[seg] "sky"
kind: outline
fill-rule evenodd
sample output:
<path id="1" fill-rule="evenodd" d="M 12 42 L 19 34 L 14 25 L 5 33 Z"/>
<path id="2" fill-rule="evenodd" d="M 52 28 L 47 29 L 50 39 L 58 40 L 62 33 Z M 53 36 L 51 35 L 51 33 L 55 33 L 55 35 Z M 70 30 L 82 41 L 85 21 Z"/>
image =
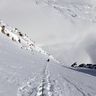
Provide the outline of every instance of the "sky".
<path id="1" fill-rule="evenodd" d="M 40 3 L 40 2 L 36 5 L 35 0 L 0 0 L 0 19 L 1 19 L 6 23 L 13 27 L 17 27 L 21 32 L 29 34 L 27 35 L 38 44 L 42 46 L 47 46 L 56 45 L 56 44 L 60 46 L 64 53 L 66 50 L 67 49 L 72 50 L 71 52 L 73 56 L 74 52 L 74 50 L 78 50 L 75 52 L 75 55 L 77 51 L 79 51 L 78 55 L 82 56 L 80 54 L 81 52 L 84 58 L 84 56 L 87 56 L 83 54 L 87 53 L 88 59 L 90 56 L 90 58 L 95 64 L 96 60 L 95 50 L 96 46 L 95 47 L 96 39 L 96 35 L 95 28 L 96 24 L 88 21 L 86 20 L 79 19 L 73 20 L 72 18 L 68 17 L 68 18 L 56 10 L 46 4 Z M 87 2 L 89 3 L 87 4 L 94 4 L 91 9 L 89 9 L 91 15 L 90 16 L 95 14 L 96 6 L 95 8 L 96 2 L 93 1 L 95 0 L 86 0 L 86 2 L 84 0 L 84 4 Z M 56 3 L 57 1 L 60 6 L 60 3 L 63 7 L 62 3 L 63 5 L 62 1 L 67 1 L 65 0 L 56 0 Z M 79 3 L 83 0 L 74 0 L 72 0 L 77 2 L 75 3 Z M 86 15 L 79 15 L 83 17 Z M 72 57 L 69 53 L 70 57 L 69 55 L 70 59 Z M 61 52 L 60 56 L 62 54 L 62 50 Z M 36 0 L 36 1 L 40 1 L 41 0 Z M 94 7 L 94 10 L 90 10 L 93 9 Z M 63 47 L 61 46 L 62 44 L 63 46 Z M 85 7 L 83 6 L 85 8 L 86 6 Z M 86 10 L 84 12 L 86 11 L 87 12 Z M 75 57 L 76 59 L 76 56 Z"/>

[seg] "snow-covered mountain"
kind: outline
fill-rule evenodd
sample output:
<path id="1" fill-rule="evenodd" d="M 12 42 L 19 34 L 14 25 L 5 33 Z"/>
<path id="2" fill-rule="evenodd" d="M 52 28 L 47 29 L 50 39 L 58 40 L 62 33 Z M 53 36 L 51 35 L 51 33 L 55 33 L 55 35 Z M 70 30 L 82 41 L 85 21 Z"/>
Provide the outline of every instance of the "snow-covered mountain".
<path id="1" fill-rule="evenodd" d="M 3 28 L 1 25 L 0 30 L 1 30 L 0 35 L 0 63 L 0 96 L 95 96 L 96 94 L 96 81 L 95 83 L 96 77 L 95 79 L 96 73 L 95 75 L 96 70 L 92 70 L 88 69 L 82 70 L 74 69 L 65 66 L 56 61 L 55 59 L 50 57 L 52 55 L 49 55 L 44 51 L 40 48 L 35 45 L 27 36 L 22 34 L 18 29 L 12 30 L 7 26 L 3 24 L 5 27 L 3 31 L 2 28 Z M 47 60 L 50 59 L 49 61 Z M 4 30 L 4 34 L 3 32 Z M 30 44 L 31 42 L 31 46 Z"/>
<path id="2" fill-rule="evenodd" d="M 96 69 L 78 68 L 71 68 L 70 66 L 73 62 L 84 63 L 96 63 L 96 56 L 95 52 L 96 46 L 95 44 L 96 40 L 96 34 L 95 30 L 96 24 L 96 1 L 94 0 L 37 0 L 30 0 L 26 1 L 22 0 L 9 0 L 7 1 L 3 0 L 0 4 L 0 16 L 6 21 L 11 22 L 11 24 L 20 28 L 23 32 L 0 21 L 0 96 L 96 96 Z M 36 40 L 36 44 L 34 41 L 32 40 Z"/>
<path id="3" fill-rule="evenodd" d="M 41 48 L 36 45 L 35 42 L 30 39 L 29 38 L 26 34 L 21 33 L 17 28 L 13 28 L 6 24 L 3 24 L 2 20 L 1 22 L 0 29 L 1 33 L 3 33 L 5 35 L 14 42 L 17 43 L 18 47 L 19 45 L 21 49 L 25 49 L 31 52 L 34 51 L 38 52 L 44 55 L 50 59 L 53 59 L 54 61 L 59 63 L 59 61 L 58 61 L 50 54 L 45 51 Z"/>

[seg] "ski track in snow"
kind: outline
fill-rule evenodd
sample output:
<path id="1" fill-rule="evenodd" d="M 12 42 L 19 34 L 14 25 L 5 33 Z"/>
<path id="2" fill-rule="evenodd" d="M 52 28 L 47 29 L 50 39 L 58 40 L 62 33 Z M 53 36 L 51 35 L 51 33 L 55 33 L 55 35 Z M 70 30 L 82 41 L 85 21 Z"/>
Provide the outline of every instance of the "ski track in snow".
<path id="1" fill-rule="evenodd" d="M 42 77 L 41 82 L 37 80 L 37 77 L 39 77 L 39 75 L 34 77 L 34 78 L 29 80 L 26 84 L 22 84 L 22 86 L 18 88 L 17 95 L 18 96 L 62 96 L 60 95 L 54 95 L 54 94 L 56 87 L 54 90 L 55 85 L 54 87 L 54 84 L 52 84 L 54 80 L 51 81 L 50 79 L 50 75 L 48 71 L 47 73 L 47 64 L 45 64 L 42 74 Z M 3 33 L 5 35 L 14 42 L 18 44 L 19 47 L 20 45 L 22 49 L 25 49 L 30 51 L 33 52 L 33 50 L 39 52 L 44 55 L 50 59 L 51 59 L 56 63 L 61 63 L 53 57 L 53 56 L 46 52 L 41 48 L 36 45 L 32 40 L 27 37 L 29 36 L 24 35 L 21 33 L 23 36 L 19 36 L 21 35 L 17 33 L 21 31 L 18 30 L 10 29 L 12 27 L 9 27 L 9 26 L 5 24 L 1 24 L 0 26 L 0 30 L 2 34 Z M 1 31 L 2 30 L 2 26 L 5 26 L 4 32 Z"/>
<path id="2" fill-rule="evenodd" d="M 86 92 L 82 88 L 80 88 L 80 86 L 78 87 L 75 83 L 72 83 L 72 81 L 68 79 L 65 77 L 59 74 L 59 77 L 62 82 L 65 82 L 63 83 L 63 89 L 65 89 L 65 92 L 64 92 L 66 95 L 65 96 L 94 96 L 87 92 Z M 77 94 L 77 95 L 76 94 Z M 79 95 L 78 95 L 79 94 Z"/>
<path id="3" fill-rule="evenodd" d="M 44 70 L 43 71 L 43 76 L 39 86 L 38 85 L 37 91 L 38 89 L 36 96 L 54 96 L 53 93 L 53 86 L 50 79 L 50 75 L 47 71 L 47 65 L 46 65 Z"/>
<path id="4" fill-rule="evenodd" d="M 56 80 L 51 80 L 51 76 L 47 69 L 47 63 L 43 70 L 42 74 L 41 78 L 42 76 L 41 80 L 40 80 L 36 82 L 36 79 L 38 76 L 33 79 L 28 81 L 25 85 L 23 85 L 19 88 L 18 89 L 17 96 L 63 96 L 62 91 L 59 85 Z"/>
<path id="5" fill-rule="evenodd" d="M 19 88 L 18 93 L 20 93 L 16 96 L 96 96 L 92 94 L 91 93 L 84 90 L 84 88 L 82 88 L 79 86 L 78 86 L 77 82 L 75 83 L 72 82 L 72 80 L 66 77 L 63 76 L 65 75 L 60 74 L 56 74 L 58 75 L 56 79 L 54 81 L 54 79 L 51 74 L 47 67 L 48 67 L 48 63 L 46 64 L 45 65 L 41 73 L 40 74 L 40 75 L 35 76 L 35 79 L 29 80 L 32 82 L 26 82 L 28 83 L 24 86 Z M 41 80 L 39 79 L 40 80 L 36 82 L 36 78 L 40 76 L 41 78 Z M 35 83 L 37 84 L 34 84 Z"/>
<path id="6" fill-rule="evenodd" d="M 46 68 L 45 65 L 42 73 L 42 77 L 41 75 L 42 79 L 41 77 L 41 82 L 37 81 L 36 83 L 36 78 L 39 76 L 36 77 L 35 75 L 35 78 L 31 80 L 30 80 L 24 85 L 21 86 L 23 87 L 18 88 L 17 96 L 53 96 L 51 90 L 51 84 L 49 80 L 49 75 L 46 75 L 45 70 L 46 72 Z"/>

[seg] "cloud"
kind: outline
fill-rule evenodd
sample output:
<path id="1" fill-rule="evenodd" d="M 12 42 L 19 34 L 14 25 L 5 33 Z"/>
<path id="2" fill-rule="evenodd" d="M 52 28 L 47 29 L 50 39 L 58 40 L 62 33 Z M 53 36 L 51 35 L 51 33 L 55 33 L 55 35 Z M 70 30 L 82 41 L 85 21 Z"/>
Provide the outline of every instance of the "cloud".
<path id="1" fill-rule="evenodd" d="M 0 11 L 3 11 L 4 7 L 5 9 L 7 5 L 7 0 L 0 0 Z"/>
<path id="2" fill-rule="evenodd" d="M 89 33 L 89 35 L 88 33 L 85 39 L 82 43 L 81 45 L 84 46 L 85 50 L 90 57 L 92 61 L 92 63 L 96 63 L 96 33 L 95 28 L 96 24 L 93 28 L 92 26 L 92 30 L 89 31 L 88 29 Z"/>

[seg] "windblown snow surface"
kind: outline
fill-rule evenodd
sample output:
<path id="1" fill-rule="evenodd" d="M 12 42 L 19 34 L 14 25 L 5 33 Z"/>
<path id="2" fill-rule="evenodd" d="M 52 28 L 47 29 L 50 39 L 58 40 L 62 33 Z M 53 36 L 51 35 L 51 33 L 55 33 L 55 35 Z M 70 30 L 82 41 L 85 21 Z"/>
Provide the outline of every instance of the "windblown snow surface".
<path id="1" fill-rule="evenodd" d="M 37 44 L 33 41 L 27 35 L 23 34 L 23 36 L 20 36 L 17 31 L 5 24 L 4 24 L 7 27 L 5 27 L 5 33 L 3 33 L 1 32 L 1 26 L 0 26 L 0 96 L 96 96 L 96 70 L 95 69 L 73 69 L 71 67 L 67 66 L 66 62 L 68 63 L 68 61 L 71 62 L 74 60 L 74 63 L 76 59 L 78 59 L 79 57 L 75 58 L 77 53 L 79 56 L 82 57 L 81 60 L 84 60 L 82 58 L 85 57 L 84 59 L 87 59 L 84 61 L 89 62 L 90 61 L 91 62 L 91 60 L 89 54 L 86 53 L 86 51 L 83 49 L 80 46 L 82 46 L 82 44 L 79 38 L 78 42 L 80 42 L 80 46 L 79 47 L 77 43 L 71 42 L 73 39 L 68 42 L 62 43 L 63 41 L 59 43 L 55 43 L 53 42 L 50 44 L 42 47 L 48 51 L 49 51 L 49 48 L 54 49 L 50 51 L 53 55 L 49 54 L 49 52 L 44 51 L 42 48 L 39 47 L 38 46 Z M 96 18 L 95 18 L 95 11 L 96 9 L 95 6 L 93 6 L 95 2 L 88 1 L 86 0 L 86 2 L 82 0 L 78 0 L 78 2 L 76 2 L 76 0 L 73 0 L 73 1 L 69 0 L 34 0 L 34 1 L 38 5 L 49 6 L 57 11 L 53 11 L 57 13 L 57 12 L 61 12 L 59 14 L 62 14 L 65 19 L 65 17 L 68 17 L 68 20 L 70 20 L 71 22 L 77 22 L 79 20 L 84 21 L 83 24 L 88 24 L 84 22 L 92 23 L 93 27 L 95 23 Z M 72 54 L 72 57 L 74 53 L 75 59 L 72 58 L 72 60 L 70 59 L 71 58 L 71 56 L 68 56 Z M 86 35 L 86 32 L 84 33 L 83 41 L 85 37 L 87 38 L 85 35 Z M 63 44 L 68 43 L 67 47 L 64 45 Z M 86 42 L 89 42 L 89 41 L 85 41 L 83 42 L 84 45 Z M 82 35 L 79 34 L 80 38 L 82 38 Z M 92 43 L 92 46 L 94 45 L 94 43 Z M 48 62 L 48 59 L 51 60 Z M 80 49 L 84 51 L 80 51 Z M 92 53 L 96 54 L 92 51 Z M 66 52 L 70 52 L 68 54 Z M 65 61 L 65 63 L 61 63 Z M 75 50 L 72 52 L 73 49 Z M 89 45 L 86 45 L 86 46 L 89 46 Z M 80 47 L 80 49 L 77 48 Z M 63 50 L 63 48 L 66 48 Z M 89 51 L 90 51 L 90 48 L 89 48 Z M 94 33 L 94 31 L 92 33 Z M 96 37 L 94 36 L 94 38 Z M 73 46 L 75 44 L 75 46 Z M 75 49 L 74 47 L 76 47 Z M 59 55 L 58 57 L 57 55 Z M 63 58 L 65 59 L 63 60 Z M 76 21 L 73 21 L 76 20 Z M 9 33 L 9 36 L 8 36 Z M 79 50 L 79 53 L 78 50 Z M 67 59 L 67 62 L 66 59 Z M 59 54 L 60 53 L 60 55 Z M 62 53 L 62 55 L 61 54 Z M 64 55 L 63 54 L 64 53 Z"/>

